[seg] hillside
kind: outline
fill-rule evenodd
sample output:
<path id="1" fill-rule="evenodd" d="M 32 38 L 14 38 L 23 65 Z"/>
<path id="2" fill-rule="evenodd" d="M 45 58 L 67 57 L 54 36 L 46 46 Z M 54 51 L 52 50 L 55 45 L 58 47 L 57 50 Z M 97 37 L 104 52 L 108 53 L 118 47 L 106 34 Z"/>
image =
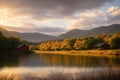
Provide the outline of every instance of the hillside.
<path id="1" fill-rule="evenodd" d="M 18 36 L 24 40 L 32 42 L 39 42 L 51 40 L 54 40 L 56 38 L 53 36 L 40 33 L 20 33 Z"/>
<path id="2" fill-rule="evenodd" d="M 89 30 L 85 30 L 75 29 L 71 30 L 64 34 L 61 34 L 61 35 L 57 37 L 57 39 L 71 38 L 75 38 L 85 36 L 94 36 L 100 34 L 108 34 L 106 35 L 111 34 L 118 32 L 120 32 L 120 24 L 112 24 L 114 25 L 107 26 L 103 26 Z M 24 40 L 31 42 L 41 42 L 45 41 L 54 40 L 56 39 L 56 37 L 53 36 L 40 33 L 23 33 L 12 31 L 8 31 L 3 28 L 3 26 L 0 26 L 0 30 L 5 36 L 9 37 L 10 36 L 14 36 L 19 37 Z"/>
<path id="3" fill-rule="evenodd" d="M 38 42 L 52 40 L 56 38 L 53 36 L 40 33 L 21 33 L 13 31 L 8 31 L 1 27 L 0 26 L 0 30 L 3 34 L 4 35 L 8 37 L 11 36 L 19 37 L 24 40 L 31 42 Z"/>
<path id="4" fill-rule="evenodd" d="M 3 35 L 7 37 L 12 36 L 18 36 L 19 33 L 17 32 L 12 31 L 8 31 L 3 28 L 2 27 L 4 26 L 0 26 L 0 30 L 3 34 Z"/>
<path id="5" fill-rule="evenodd" d="M 114 25 L 107 26 L 103 26 L 89 30 L 83 30 L 75 29 L 71 30 L 64 34 L 62 34 L 56 38 L 60 39 L 69 38 L 73 38 L 85 36 L 94 36 L 100 34 L 108 34 L 106 35 L 111 34 L 118 32 L 120 32 L 120 24 L 112 24 Z"/>

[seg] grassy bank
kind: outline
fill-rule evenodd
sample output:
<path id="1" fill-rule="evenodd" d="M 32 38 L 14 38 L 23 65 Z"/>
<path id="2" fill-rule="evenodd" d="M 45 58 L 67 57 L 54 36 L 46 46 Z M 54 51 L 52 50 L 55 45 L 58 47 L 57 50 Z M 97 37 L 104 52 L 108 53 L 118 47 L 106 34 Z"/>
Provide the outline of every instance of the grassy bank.
<path id="1" fill-rule="evenodd" d="M 72 51 L 40 51 L 38 50 L 34 51 L 35 53 L 40 54 L 56 54 L 69 55 L 78 55 L 91 56 L 102 56 L 111 57 L 116 56 L 120 56 L 120 49 L 116 50 L 86 50 Z"/>
<path id="2" fill-rule="evenodd" d="M 2 69 L 0 72 L 0 80 L 120 80 L 120 70 L 118 69 L 95 69 L 81 70 L 74 72 L 76 71 L 70 71 L 73 69 L 69 69 L 69 71 L 68 72 L 64 72 L 67 71 L 62 69 L 61 70 L 60 72 L 58 68 L 54 73 L 53 70 L 55 69 L 49 69 L 46 73 L 45 70 L 36 69 L 32 68 L 34 69 L 28 69 L 28 68 L 26 69 L 22 68 L 20 69 Z M 20 70 L 22 69 L 23 69 L 24 70 Z M 77 68 L 76 70 L 78 70 Z"/>

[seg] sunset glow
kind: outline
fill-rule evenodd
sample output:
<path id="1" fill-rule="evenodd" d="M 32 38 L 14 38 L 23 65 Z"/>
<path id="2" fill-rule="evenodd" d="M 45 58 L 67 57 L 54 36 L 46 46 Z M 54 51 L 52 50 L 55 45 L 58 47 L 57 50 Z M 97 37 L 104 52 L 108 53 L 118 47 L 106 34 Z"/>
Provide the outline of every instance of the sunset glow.
<path id="1" fill-rule="evenodd" d="M 89 0 L 85 1 L 81 0 L 54 0 L 56 1 L 52 0 L 0 0 L 0 25 L 2 25 L 9 30 L 12 30 L 22 32 L 40 32 L 49 34 L 53 34 L 53 35 L 57 33 L 58 35 L 67 31 L 71 29 L 81 29 L 86 30 L 94 28 L 101 26 L 108 25 L 115 23 L 120 23 L 120 0 Z"/>

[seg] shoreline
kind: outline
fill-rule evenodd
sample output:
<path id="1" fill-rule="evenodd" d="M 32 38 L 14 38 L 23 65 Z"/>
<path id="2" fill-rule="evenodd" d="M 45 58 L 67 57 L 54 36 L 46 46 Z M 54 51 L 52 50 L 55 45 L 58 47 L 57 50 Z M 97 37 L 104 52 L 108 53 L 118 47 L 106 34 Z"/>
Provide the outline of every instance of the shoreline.
<path id="1" fill-rule="evenodd" d="M 116 50 L 86 50 L 72 51 L 43 51 L 35 50 L 34 52 L 37 54 L 54 54 L 67 55 L 72 55 L 85 56 L 89 56 L 102 57 L 120 57 L 120 49 Z"/>

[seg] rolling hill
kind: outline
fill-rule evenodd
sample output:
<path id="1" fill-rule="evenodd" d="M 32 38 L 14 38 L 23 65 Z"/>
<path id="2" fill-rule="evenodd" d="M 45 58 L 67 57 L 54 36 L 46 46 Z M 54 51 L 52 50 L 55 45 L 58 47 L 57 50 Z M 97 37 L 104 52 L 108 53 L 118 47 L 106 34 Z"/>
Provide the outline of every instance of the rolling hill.
<path id="1" fill-rule="evenodd" d="M 118 32 L 120 32 L 120 24 L 112 24 L 114 25 L 107 26 L 103 26 L 89 30 L 83 30 L 75 29 L 71 30 L 64 34 L 62 34 L 56 38 L 59 38 L 57 39 L 71 38 L 75 38 L 85 36 L 94 36 L 100 34 L 112 34 Z"/>
<path id="2" fill-rule="evenodd" d="M 26 41 L 33 42 L 41 42 L 58 39 L 73 38 L 75 38 L 85 36 L 94 36 L 100 34 L 112 34 L 118 32 L 120 32 L 120 24 L 112 24 L 114 25 L 107 26 L 103 26 L 89 30 L 83 30 L 77 29 L 73 29 L 64 34 L 59 35 L 57 38 L 53 36 L 40 33 L 23 33 L 12 31 L 8 31 L 1 26 L 0 29 L 0 30 L 5 36 L 9 37 L 10 36 L 14 36 L 19 37 L 24 40 Z"/>
<path id="3" fill-rule="evenodd" d="M 3 34 L 4 35 L 7 37 L 12 36 L 19 37 L 23 40 L 31 42 L 39 42 L 51 40 L 55 39 L 55 37 L 53 36 L 40 33 L 23 33 L 12 31 L 8 31 L 1 27 L 0 26 L 0 30 Z"/>

